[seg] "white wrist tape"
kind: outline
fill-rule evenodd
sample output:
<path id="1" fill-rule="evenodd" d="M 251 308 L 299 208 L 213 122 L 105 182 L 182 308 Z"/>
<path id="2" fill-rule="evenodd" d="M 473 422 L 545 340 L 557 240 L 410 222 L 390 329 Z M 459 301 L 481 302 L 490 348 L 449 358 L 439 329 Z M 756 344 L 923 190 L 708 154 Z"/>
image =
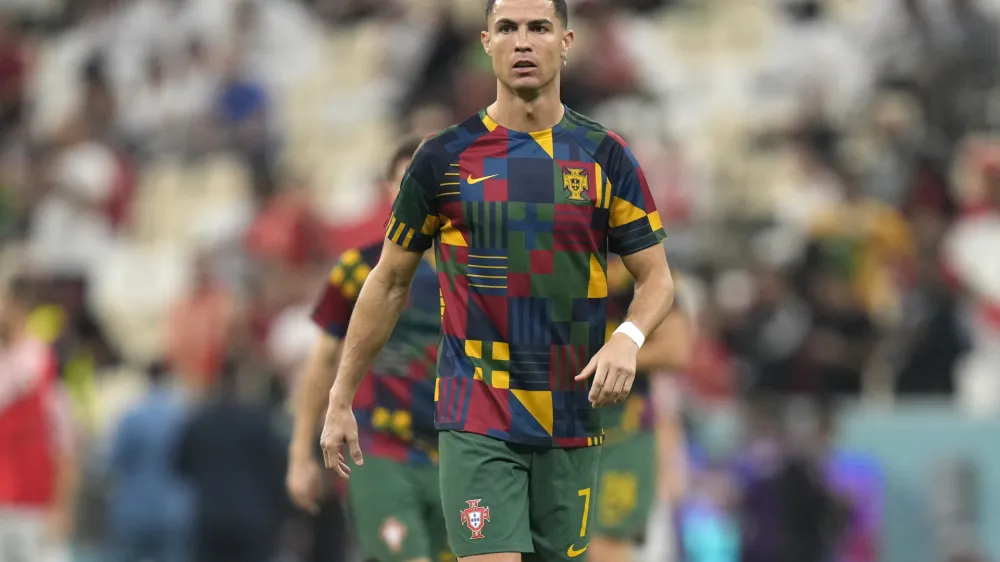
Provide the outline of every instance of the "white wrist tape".
<path id="1" fill-rule="evenodd" d="M 640 348 L 643 346 L 645 339 L 644 335 L 639 328 L 637 328 L 632 322 L 624 322 L 613 333 L 621 333 L 627 336 Z"/>

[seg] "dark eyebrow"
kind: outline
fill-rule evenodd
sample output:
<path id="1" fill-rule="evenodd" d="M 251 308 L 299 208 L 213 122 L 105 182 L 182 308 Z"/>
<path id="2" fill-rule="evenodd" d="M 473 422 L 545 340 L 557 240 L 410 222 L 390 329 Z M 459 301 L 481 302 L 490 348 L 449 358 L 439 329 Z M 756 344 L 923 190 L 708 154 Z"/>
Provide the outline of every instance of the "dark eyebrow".
<path id="1" fill-rule="evenodd" d="M 554 24 L 550 19 L 544 18 L 546 19 L 540 19 L 532 20 L 527 23 L 528 26 L 539 25 L 546 25 L 550 26 Z M 503 18 L 495 21 L 495 26 L 511 25 L 518 28 L 518 24 L 514 21 L 508 18 Z"/>

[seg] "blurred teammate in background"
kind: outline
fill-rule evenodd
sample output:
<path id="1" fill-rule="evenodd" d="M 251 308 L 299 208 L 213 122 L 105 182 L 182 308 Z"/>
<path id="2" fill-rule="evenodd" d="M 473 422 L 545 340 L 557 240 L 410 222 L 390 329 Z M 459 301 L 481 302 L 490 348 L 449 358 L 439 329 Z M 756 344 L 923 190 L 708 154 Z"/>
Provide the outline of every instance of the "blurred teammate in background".
<path id="1" fill-rule="evenodd" d="M 2 289 L 0 296 L 0 452 L 0 562 L 47 562 L 67 559 L 66 544 L 69 538 L 78 481 L 78 466 L 75 453 L 71 406 L 57 378 L 57 361 L 51 346 L 31 335 L 28 329 L 29 312 L 38 304 L 30 280 L 18 278 Z"/>
<path id="2" fill-rule="evenodd" d="M 355 415 L 359 418 L 362 443 L 370 454 L 364 467 L 355 470 L 348 486 L 348 500 L 364 559 L 385 562 L 437 562 L 449 559 L 438 485 L 437 436 L 433 423 L 435 365 L 440 337 L 440 292 L 433 257 L 428 251 L 417 266 L 406 307 L 386 346 L 382 349 L 353 402 Z M 292 499 L 302 508 L 316 514 L 324 487 L 320 467 L 314 455 L 318 425 L 327 403 L 346 333 L 359 292 L 378 261 L 382 248 L 381 241 L 368 247 L 346 251 L 332 270 L 327 284 L 313 314 L 313 320 L 324 332 L 312 353 L 295 401 L 295 426 L 287 484 Z M 402 143 L 391 160 L 385 181 L 395 196 L 408 164 L 419 143 L 419 138 Z"/>
<path id="3" fill-rule="evenodd" d="M 675 300 L 675 307 L 660 326 L 650 337 L 637 355 L 636 364 L 637 376 L 630 395 L 624 402 L 601 410 L 601 420 L 606 434 L 596 498 L 596 522 L 588 559 L 594 562 L 629 562 L 635 542 L 643 538 L 658 495 L 657 471 L 669 470 L 677 462 L 673 457 L 680 449 L 672 438 L 665 439 L 661 432 L 672 432 L 675 423 L 658 423 L 653 407 L 651 374 L 658 372 L 680 372 L 687 368 L 693 343 L 689 311 L 679 306 L 681 300 Z M 632 280 L 620 259 L 614 260 L 608 265 L 608 334 L 612 333 L 626 315 L 633 296 Z M 671 454 L 657 455 L 658 443 L 669 446 Z M 662 412 L 660 417 L 670 419 L 676 412 Z M 658 467 L 658 457 L 670 464 Z M 667 533 L 669 529 L 663 528 L 656 532 Z"/>
<path id="4" fill-rule="evenodd" d="M 586 554 L 603 434 L 597 408 L 624 400 L 632 386 L 638 350 L 671 310 L 673 285 L 661 242 L 666 236 L 641 169 L 622 138 L 561 104 L 560 75 L 573 43 L 565 0 L 490 0 L 486 5 L 487 29 L 480 36 L 497 78 L 497 101 L 477 114 L 425 141 L 415 154 L 394 205 L 381 258 L 358 298 L 321 438 L 326 464 L 349 476 L 340 448 L 346 443 L 355 462 L 363 462 L 357 423 L 350 408 L 367 369 L 392 332 L 424 254 L 435 243 L 442 295 L 443 333 L 435 392 L 443 509 L 451 548 L 457 556 L 476 561 L 573 560 Z M 619 254 L 636 283 L 632 308 L 615 334 L 606 339 L 607 252 Z"/>

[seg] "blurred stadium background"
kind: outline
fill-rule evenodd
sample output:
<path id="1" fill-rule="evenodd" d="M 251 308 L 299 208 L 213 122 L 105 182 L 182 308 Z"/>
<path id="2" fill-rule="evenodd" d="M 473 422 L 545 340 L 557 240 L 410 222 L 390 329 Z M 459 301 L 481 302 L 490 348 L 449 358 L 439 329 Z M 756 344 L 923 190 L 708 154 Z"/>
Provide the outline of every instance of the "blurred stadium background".
<path id="1" fill-rule="evenodd" d="M 1000 42 L 997 0 L 570 0 L 577 41 L 562 83 L 565 103 L 615 129 L 632 144 L 649 177 L 669 234 L 668 254 L 699 320 L 693 367 L 679 379 L 688 447 L 685 511 L 677 516 L 686 557 L 693 562 L 739 560 L 732 547 L 756 537 L 809 534 L 788 521 L 768 519 L 768 499 L 798 493 L 790 483 L 768 484 L 731 476 L 777 450 L 812 450 L 828 461 L 823 479 L 853 516 L 837 561 L 940 562 L 1000 560 L 1000 137 Z M 157 501 L 115 479 L 130 454 L 120 443 L 152 423 L 184 425 L 183 416 L 160 416 L 175 403 L 147 392 L 149 381 L 164 378 L 179 392 L 176 407 L 199 411 L 200 398 L 230 387 L 261 409 L 274 433 L 257 439 L 279 468 L 288 422 L 284 404 L 314 336 L 306 314 L 337 252 L 380 236 L 388 204 L 378 183 L 400 133 L 431 133 L 492 102 L 495 81 L 478 41 L 483 1 L 467 0 L 2 0 L 0 15 L 0 275 L 30 279 L 33 295 L 30 325 L 58 354 L 79 478 L 50 532 L 80 560 L 110 560 L 120 533 L 140 513 L 188 492 L 165 488 Z M 285 561 L 306 560 L 315 528 L 282 500 L 283 476 L 276 467 L 260 496 L 232 509 L 261 512 Z M 185 444 L 195 481 L 225 460 L 224 434 L 199 433 L 192 445 L 189 427 Z M 329 545 L 314 560 L 350 560 L 342 521 L 335 516 L 324 530 Z M 0 504 L 0 543 L 17 535 Z"/>

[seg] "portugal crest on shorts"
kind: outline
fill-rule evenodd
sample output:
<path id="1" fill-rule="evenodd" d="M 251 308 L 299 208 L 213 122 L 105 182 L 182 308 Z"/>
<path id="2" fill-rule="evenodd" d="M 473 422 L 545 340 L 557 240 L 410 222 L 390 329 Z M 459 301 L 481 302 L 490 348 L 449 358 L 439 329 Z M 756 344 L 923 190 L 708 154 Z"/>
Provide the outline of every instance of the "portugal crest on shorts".
<path id="1" fill-rule="evenodd" d="M 569 194 L 569 200 L 574 201 L 587 201 L 589 200 L 585 194 L 589 189 L 588 178 L 583 168 L 563 168 L 563 187 Z"/>
<path id="2" fill-rule="evenodd" d="M 480 539 L 485 538 L 482 532 L 485 523 L 490 521 L 490 508 L 478 506 L 481 499 L 474 500 L 466 500 L 468 507 L 461 511 L 461 521 L 472 533 L 471 539 Z"/>
<path id="3" fill-rule="evenodd" d="M 403 542 L 407 533 L 406 526 L 393 517 L 388 517 L 380 528 L 380 535 L 383 540 L 391 552 L 397 553 L 402 550 Z"/>

